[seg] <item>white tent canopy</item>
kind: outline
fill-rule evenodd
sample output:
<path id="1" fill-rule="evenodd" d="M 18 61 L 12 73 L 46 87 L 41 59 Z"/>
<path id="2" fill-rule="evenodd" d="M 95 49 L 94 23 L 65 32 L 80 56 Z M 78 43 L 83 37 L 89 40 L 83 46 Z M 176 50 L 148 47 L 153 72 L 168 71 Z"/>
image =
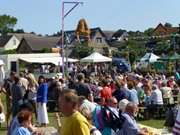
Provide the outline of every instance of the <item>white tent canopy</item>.
<path id="1" fill-rule="evenodd" d="M 0 59 L 0 65 L 4 65 L 4 61 Z"/>
<path id="2" fill-rule="evenodd" d="M 80 62 L 87 62 L 92 63 L 105 62 L 111 62 L 112 60 L 112 58 L 107 57 L 100 54 L 100 53 L 95 52 L 90 55 L 86 57 L 81 59 Z"/>
<path id="3" fill-rule="evenodd" d="M 31 57 L 32 58 L 21 58 L 19 59 L 27 62 L 30 63 L 41 63 L 42 64 L 47 63 L 51 63 L 57 65 L 62 65 L 62 57 L 33 57 L 35 58 Z M 70 63 L 76 62 L 79 60 L 75 59 L 68 58 L 68 62 L 72 62 Z M 66 62 L 66 58 L 64 58 L 64 62 Z"/>
<path id="4" fill-rule="evenodd" d="M 140 62 L 147 62 L 152 63 L 158 61 L 156 60 L 160 58 L 160 57 L 152 53 L 146 53 L 140 60 Z"/>

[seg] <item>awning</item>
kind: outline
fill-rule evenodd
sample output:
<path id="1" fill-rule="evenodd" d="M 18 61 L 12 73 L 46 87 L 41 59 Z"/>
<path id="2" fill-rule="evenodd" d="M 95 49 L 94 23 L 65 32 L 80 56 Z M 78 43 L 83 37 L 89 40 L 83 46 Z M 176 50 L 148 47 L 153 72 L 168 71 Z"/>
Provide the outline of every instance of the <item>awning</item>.
<path id="1" fill-rule="evenodd" d="M 33 58 L 19 58 L 20 60 L 30 63 L 41 63 L 39 64 L 51 63 L 57 65 L 62 65 L 62 57 L 37 57 Z M 79 61 L 76 59 L 68 58 L 68 62 L 72 62 L 71 63 Z M 66 58 L 64 58 L 64 62 L 66 62 Z"/>

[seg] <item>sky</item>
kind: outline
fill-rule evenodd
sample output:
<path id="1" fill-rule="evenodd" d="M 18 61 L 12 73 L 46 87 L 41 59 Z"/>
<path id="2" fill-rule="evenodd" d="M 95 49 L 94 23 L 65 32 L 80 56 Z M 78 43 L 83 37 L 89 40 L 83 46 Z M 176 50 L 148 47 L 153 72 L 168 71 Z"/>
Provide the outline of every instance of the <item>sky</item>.
<path id="1" fill-rule="evenodd" d="M 81 18 L 85 18 L 87 22 L 89 27 L 93 28 L 94 27 L 99 27 L 103 30 L 114 30 L 123 29 L 136 31 L 137 30 L 143 31 L 148 28 L 152 27 L 156 27 L 160 23 L 170 22 L 174 26 L 178 26 L 180 23 L 180 10 L 179 6 L 180 4 L 180 0 L 78 0 L 85 3 L 76 7 L 65 19 L 65 30 L 74 30 L 76 27 L 78 22 Z M 15 28 L 23 29 L 27 32 L 34 32 L 38 34 L 52 34 L 57 32 L 61 30 L 61 14 L 62 0 L 0 0 L 0 15 L 7 14 L 16 17 L 18 20 L 17 24 Z M 74 5 L 65 4 L 65 12 Z M 63 0 L 66 1 L 77 1 L 75 0 Z"/>

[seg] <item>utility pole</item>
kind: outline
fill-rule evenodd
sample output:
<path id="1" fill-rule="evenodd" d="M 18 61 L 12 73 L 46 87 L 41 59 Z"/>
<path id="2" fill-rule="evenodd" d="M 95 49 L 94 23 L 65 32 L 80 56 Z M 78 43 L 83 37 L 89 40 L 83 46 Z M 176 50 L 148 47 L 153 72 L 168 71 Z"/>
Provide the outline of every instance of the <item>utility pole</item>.
<path id="1" fill-rule="evenodd" d="M 63 80 L 65 77 L 65 67 L 64 58 L 66 52 L 67 53 L 66 51 L 65 53 L 64 47 L 64 21 L 65 17 L 67 17 L 79 4 L 83 4 L 83 2 L 74 1 L 70 1 L 66 2 L 68 1 L 63 1 L 62 4 L 62 13 L 61 11 L 62 15 L 61 22 L 62 30 L 60 31 L 62 31 L 61 35 L 62 33 L 61 37 L 62 35 L 61 40 L 61 46 L 62 52 L 61 50 L 62 62 L 62 66 Z M 72 9 L 71 7 L 67 12 L 64 11 L 65 5 L 73 5 Z M 67 71 L 67 68 L 68 64 L 67 66 L 68 61 L 67 60 L 68 60 L 66 57 L 66 69 Z"/>

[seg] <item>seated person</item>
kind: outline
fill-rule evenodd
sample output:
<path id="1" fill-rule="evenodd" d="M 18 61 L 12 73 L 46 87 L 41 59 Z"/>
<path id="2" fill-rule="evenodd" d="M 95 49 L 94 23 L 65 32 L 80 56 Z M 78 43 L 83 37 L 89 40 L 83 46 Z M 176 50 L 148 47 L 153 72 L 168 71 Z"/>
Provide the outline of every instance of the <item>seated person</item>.
<path id="1" fill-rule="evenodd" d="M 134 118 L 136 115 L 138 110 L 138 106 L 134 103 L 131 103 L 131 102 L 127 104 L 124 114 L 123 112 L 122 115 L 123 116 L 125 117 L 125 120 L 123 124 L 121 129 L 117 132 L 117 135 L 146 135 L 147 133 L 146 129 L 139 129 L 139 128 L 137 124 L 135 119 Z"/>

